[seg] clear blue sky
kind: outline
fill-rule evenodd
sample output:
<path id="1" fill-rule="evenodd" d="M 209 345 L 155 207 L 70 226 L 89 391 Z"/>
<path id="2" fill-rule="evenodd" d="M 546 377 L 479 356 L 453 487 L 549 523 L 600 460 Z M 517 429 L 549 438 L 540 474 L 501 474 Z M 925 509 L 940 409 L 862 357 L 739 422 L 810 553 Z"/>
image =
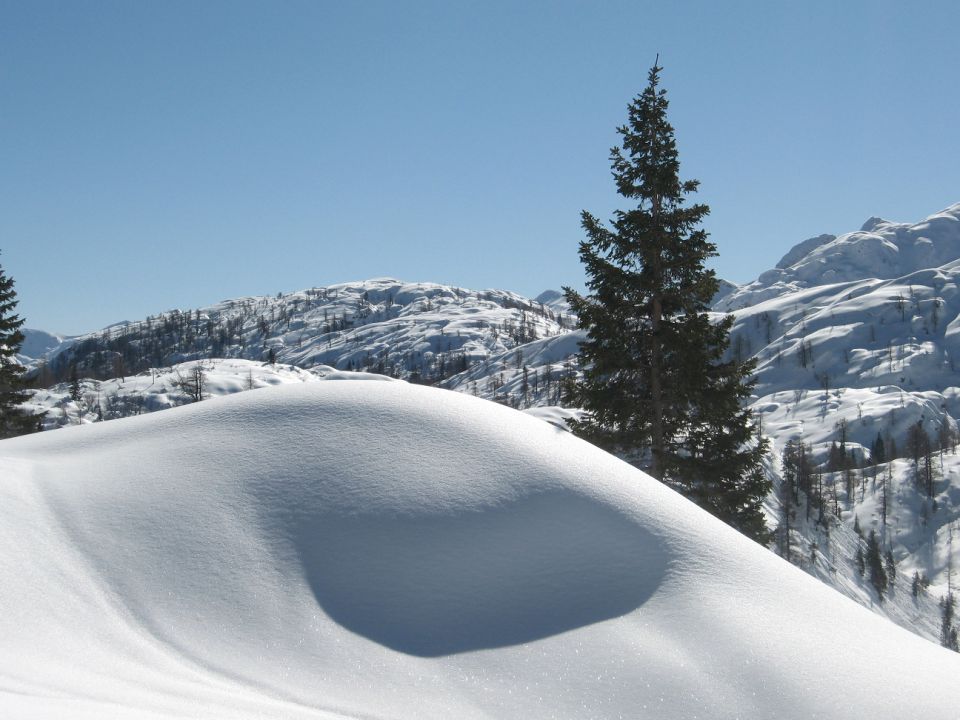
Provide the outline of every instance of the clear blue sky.
<path id="1" fill-rule="evenodd" d="M 606 218 L 620 203 L 609 174 L 608 154 L 629 100 L 643 88 L 648 67 L 659 52 L 684 174 L 702 181 L 698 199 L 712 207 L 705 226 L 720 251 L 713 265 L 721 276 L 742 283 L 772 266 L 791 245 L 815 234 L 854 230 L 871 214 L 911 222 L 960 200 L 959 4 L 955 2 L 496 2 L 319 2 L 57 2 L 0 0 L 0 263 L 16 280 L 21 312 L 30 327 L 75 334 L 176 307 L 197 307 L 229 297 L 285 291 L 378 275 L 512 290 L 529 295 L 584 280 L 577 254 L 581 208 Z"/>

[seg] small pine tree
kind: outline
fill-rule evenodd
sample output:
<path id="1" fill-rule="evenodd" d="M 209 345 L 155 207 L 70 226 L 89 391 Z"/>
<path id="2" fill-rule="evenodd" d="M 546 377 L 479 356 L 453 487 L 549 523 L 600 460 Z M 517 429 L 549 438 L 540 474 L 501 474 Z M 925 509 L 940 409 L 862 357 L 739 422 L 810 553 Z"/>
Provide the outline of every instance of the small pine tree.
<path id="1" fill-rule="evenodd" d="M 0 265 L 0 439 L 7 438 L 32 432 L 39 427 L 39 418 L 25 410 L 23 405 L 29 398 L 24 377 L 25 369 L 16 359 L 25 338 L 20 329 L 25 321 L 14 312 L 18 303 L 14 289 L 14 280 L 6 275 Z"/>
<path id="2" fill-rule="evenodd" d="M 885 565 L 890 587 L 894 585 L 896 578 L 896 564 L 891 549 L 887 548 L 885 555 Z"/>
<path id="3" fill-rule="evenodd" d="M 821 502 L 819 485 L 815 482 L 815 473 L 813 465 L 810 459 L 810 448 L 804 443 L 802 438 L 788 440 L 785 446 L 782 459 L 782 464 L 784 479 L 788 481 L 793 497 L 793 502 L 798 505 L 802 496 L 805 500 L 805 517 L 809 521 L 812 507 L 819 506 Z"/>
<path id="4" fill-rule="evenodd" d="M 886 460 L 886 454 L 884 442 L 879 431 L 871 447 L 871 461 L 873 465 L 878 465 L 884 463 Z"/>
<path id="5" fill-rule="evenodd" d="M 82 397 L 82 390 L 77 369 L 76 364 L 71 364 L 71 370 L 69 388 L 69 393 L 70 397 L 75 403 L 79 403 Z"/>
<path id="6" fill-rule="evenodd" d="M 866 565 L 869 569 L 869 578 L 872 584 L 877 591 L 881 603 L 888 586 L 888 579 L 881 554 L 880 547 L 875 531 L 871 529 L 867 541 Z"/>
<path id="7" fill-rule="evenodd" d="M 934 490 L 934 470 L 932 458 L 933 446 L 929 436 L 923 427 L 922 418 L 908 429 L 906 445 L 913 468 L 914 479 L 919 489 L 926 493 L 928 497 L 932 497 Z"/>
<path id="8" fill-rule="evenodd" d="M 789 562 L 792 561 L 791 554 L 791 522 L 794 515 L 794 504 L 797 498 L 797 447 L 799 443 L 795 440 L 789 440 L 784 449 L 782 463 L 782 478 L 779 488 L 780 518 L 775 533 L 777 548 L 780 555 Z"/>
<path id="9" fill-rule="evenodd" d="M 950 591 L 946 596 L 941 598 L 940 605 L 942 615 L 941 620 L 941 635 L 940 640 L 942 646 L 955 651 L 960 652 L 960 642 L 958 642 L 958 629 L 953 622 L 955 614 L 956 602 L 955 595 Z"/>

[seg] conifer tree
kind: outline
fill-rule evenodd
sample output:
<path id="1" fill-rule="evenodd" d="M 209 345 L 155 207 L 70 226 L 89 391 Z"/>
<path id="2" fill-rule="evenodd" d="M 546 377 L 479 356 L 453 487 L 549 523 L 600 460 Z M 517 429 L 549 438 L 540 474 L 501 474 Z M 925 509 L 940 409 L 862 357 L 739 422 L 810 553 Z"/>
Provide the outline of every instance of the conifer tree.
<path id="1" fill-rule="evenodd" d="M 587 237 L 580 245 L 580 256 L 588 275 L 586 297 L 566 287 L 566 296 L 588 336 L 579 348 L 583 378 L 569 387 L 569 400 L 587 411 L 586 418 L 570 423 L 574 432 L 630 460 L 660 480 L 676 488 L 731 525 L 763 543 L 770 539 L 760 504 L 772 487 L 760 468 L 767 443 L 755 437 L 750 413 L 744 406 L 752 387 L 753 361 L 729 357 L 731 315 L 714 324 L 706 312 L 719 283 L 704 262 L 717 253 L 700 224 L 709 211 L 707 205 L 686 203 L 699 186 L 696 180 L 681 181 L 674 132 L 666 116 L 668 104 L 665 91 L 659 88 L 660 68 L 656 63 L 649 73 L 647 88 L 628 106 L 628 123 L 618 129 L 623 145 L 611 150 L 612 171 L 619 194 L 636 204 L 632 209 L 616 211 L 610 228 L 584 210 L 581 221 Z"/>
<path id="2" fill-rule="evenodd" d="M 881 554 L 880 546 L 875 531 L 871 529 L 868 537 L 867 544 L 866 563 L 869 569 L 869 574 L 870 580 L 877 592 L 881 603 L 888 586 L 888 577 L 884 567 L 884 563 Z"/>
<path id="3" fill-rule="evenodd" d="M 940 641 L 942 646 L 952 650 L 960 652 L 960 640 L 958 640 L 958 629 L 953 623 L 956 607 L 956 600 L 955 596 L 951 591 L 946 596 L 941 598 L 940 605 L 942 613 L 941 624 L 941 632 Z"/>
<path id="4" fill-rule="evenodd" d="M 0 265 L 0 438 L 6 438 L 27 433 L 36 429 L 38 417 L 28 413 L 21 405 L 28 399 L 25 389 L 24 374 L 25 370 L 15 357 L 22 345 L 24 337 L 20 329 L 24 321 L 14 312 L 17 305 L 16 293 L 14 289 L 14 280 L 5 274 Z"/>

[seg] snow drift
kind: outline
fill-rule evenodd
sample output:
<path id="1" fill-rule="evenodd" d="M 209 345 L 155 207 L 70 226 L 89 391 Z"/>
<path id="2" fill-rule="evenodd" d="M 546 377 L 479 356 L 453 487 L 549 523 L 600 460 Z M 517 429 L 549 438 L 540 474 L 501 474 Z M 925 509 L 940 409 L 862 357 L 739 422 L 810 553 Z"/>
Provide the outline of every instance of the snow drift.
<path id="1" fill-rule="evenodd" d="M 929 718 L 954 717 L 960 704 L 960 658 L 878 618 L 734 532 L 635 469 L 540 420 L 472 397 L 396 382 L 323 382 L 257 390 L 145 416 L 0 442 L 0 608 L 0 715 L 19 718 L 340 717 L 384 718 L 631 717 L 789 718 L 922 715 Z"/>

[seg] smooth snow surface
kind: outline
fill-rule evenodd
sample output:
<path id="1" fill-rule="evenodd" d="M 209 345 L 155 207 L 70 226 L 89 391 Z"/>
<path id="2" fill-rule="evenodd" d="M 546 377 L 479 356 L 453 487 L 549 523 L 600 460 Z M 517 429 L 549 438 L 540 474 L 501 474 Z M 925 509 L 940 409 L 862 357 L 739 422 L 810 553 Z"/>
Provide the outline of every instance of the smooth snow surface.
<path id="1" fill-rule="evenodd" d="M 0 442 L 0 638 L 0 718 L 675 718 L 956 717 L 960 702 L 960 658 L 879 618 L 734 532 L 637 470 L 536 418 L 466 395 L 394 382 L 289 383 L 157 413 Z"/>

